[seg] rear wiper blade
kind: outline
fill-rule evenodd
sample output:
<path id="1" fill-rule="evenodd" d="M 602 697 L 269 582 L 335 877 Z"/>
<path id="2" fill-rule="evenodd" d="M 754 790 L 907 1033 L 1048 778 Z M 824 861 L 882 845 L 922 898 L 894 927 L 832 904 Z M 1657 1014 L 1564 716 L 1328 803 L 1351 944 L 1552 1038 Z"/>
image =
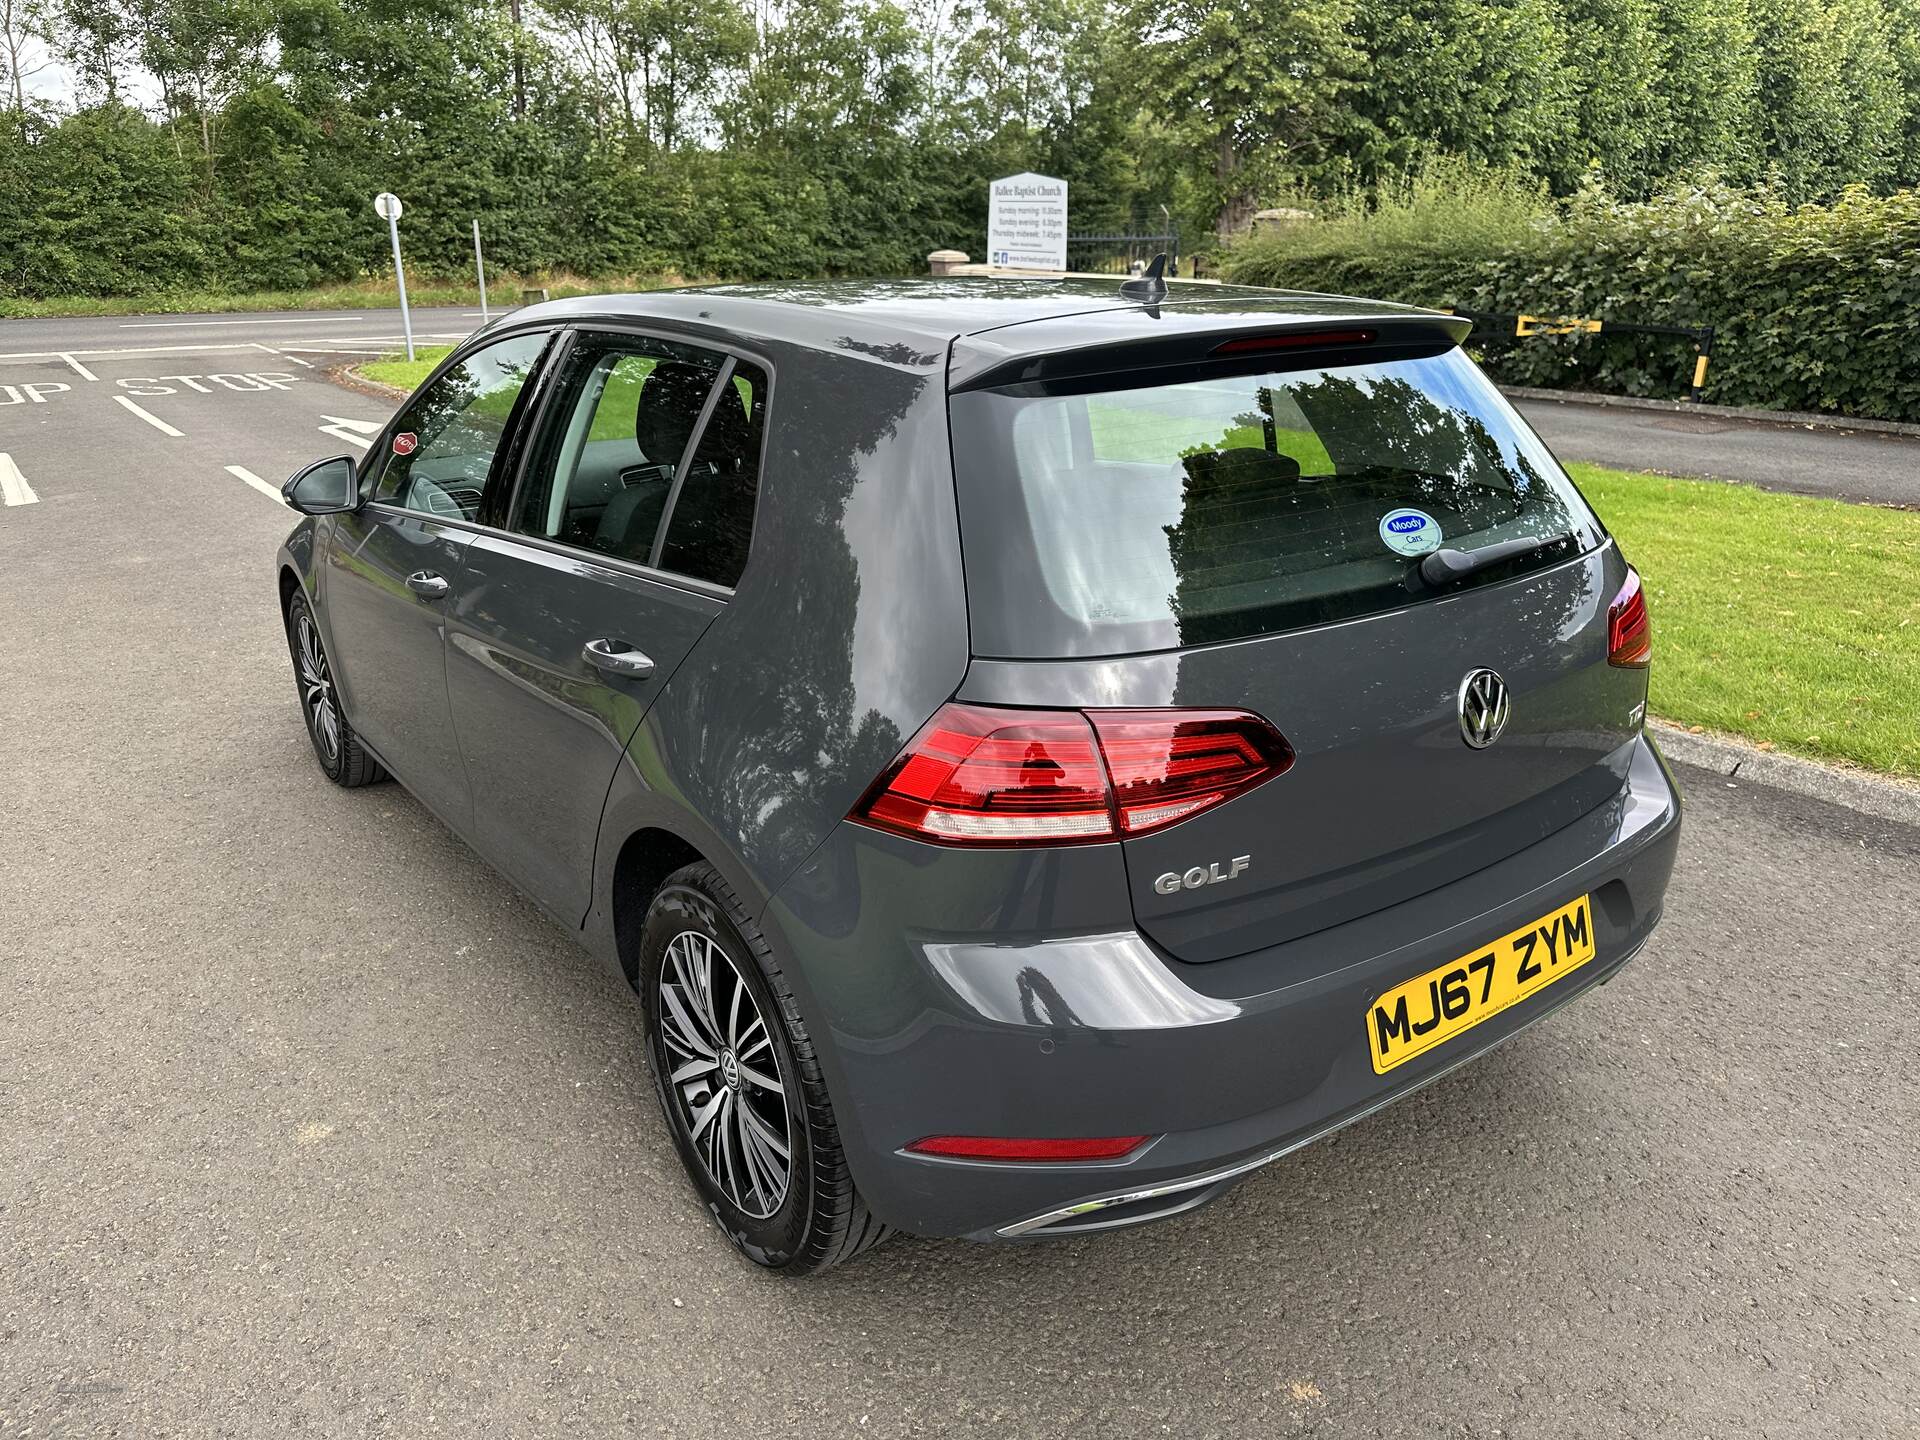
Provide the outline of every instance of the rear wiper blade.
<path id="1" fill-rule="evenodd" d="M 1547 537 L 1521 537 L 1496 543 L 1473 551 L 1445 548 L 1431 552 L 1422 558 L 1417 568 L 1420 578 L 1430 585 L 1437 586 L 1458 582 L 1486 568 L 1514 558 L 1573 542 L 1575 536 L 1569 534 Z"/>

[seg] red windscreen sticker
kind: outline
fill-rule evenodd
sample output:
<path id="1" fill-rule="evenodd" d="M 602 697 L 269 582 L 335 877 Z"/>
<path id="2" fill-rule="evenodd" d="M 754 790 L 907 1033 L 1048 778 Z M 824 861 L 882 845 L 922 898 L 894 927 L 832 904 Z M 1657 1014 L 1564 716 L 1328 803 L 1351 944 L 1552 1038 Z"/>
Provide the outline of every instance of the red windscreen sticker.
<path id="1" fill-rule="evenodd" d="M 411 432 L 404 432 L 394 435 L 392 442 L 392 450 L 395 455 L 403 456 L 410 455 L 417 448 L 418 442 L 417 436 Z"/>

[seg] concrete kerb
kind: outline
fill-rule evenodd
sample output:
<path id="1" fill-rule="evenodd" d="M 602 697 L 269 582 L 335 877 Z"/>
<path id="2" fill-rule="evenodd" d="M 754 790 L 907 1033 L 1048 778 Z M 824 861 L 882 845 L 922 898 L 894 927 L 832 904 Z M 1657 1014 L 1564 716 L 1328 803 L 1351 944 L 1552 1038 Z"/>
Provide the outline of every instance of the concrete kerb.
<path id="1" fill-rule="evenodd" d="M 1637 409 L 1805 429 L 1809 428 L 1874 433 L 1920 439 L 1920 424 L 1814 413 L 1699 404 L 1687 401 L 1618 396 L 1546 388 L 1502 385 L 1500 389 L 1508 398 L 1606 408 Z"/>
<path id="2" fill-rule="evenodd" d="M 1835 804 L 1882 819 L 1920 828 L 1920 784 L 1760 749 L 1757 745 L 1731 737 L 1700 732 L 1656 718 L 1649 723 L 1657 744 L 1670 761 L 1705 769 L 1725 777 L 1770 787 Z"/>

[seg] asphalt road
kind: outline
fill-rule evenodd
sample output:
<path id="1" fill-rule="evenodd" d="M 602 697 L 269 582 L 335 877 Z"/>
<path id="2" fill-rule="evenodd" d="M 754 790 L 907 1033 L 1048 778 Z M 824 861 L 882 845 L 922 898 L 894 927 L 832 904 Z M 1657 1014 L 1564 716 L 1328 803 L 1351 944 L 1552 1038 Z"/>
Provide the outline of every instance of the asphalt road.
<path id="1" fill-rule="evenodd" d="M 1583 460 L 1624 469 L 1732 480 L 1764 488 L 1840 499 L 1920 508 L 1920 437 L 1746 421 L 1721 416 L 1603 406 L 1560 401 L 1520 400 L 1516 404 L 1562 460 Z"/>
<path id="2" fill-rule="evenodd" d="M 394 786 L 342 793 L 319 776 L 302 730 L 272 592 L 271 557 L 292 516 L 226 467 L 277 480 L 302 460 L 348 446 L 320 426 L 379 420 L 381 407 L 275 355 L 211 349 L 83 359 L 93 374 L 0 359 L 0 385 L 71 385 L 0 409 L 0 440 L 39 499 L 0 508 L 0 1346 L 0 1436 L 760 1435 L 1920 1436 L 1919 831 L 1697 772 L 1667 920 L 1648 950 L 1611 984 L 1413 1099 L 1263 1172 L 1208 1210 L 1141 1231 L 1010 1249 L 902 1238 L 816 1282 L 759 1277 L 729 1253 L 692 1203 L 640 1067 L 637 1011 L 620 986 Z M 131 399 L 181 435 L 169 436 L 116 401 L 130 378 L 174 389 Z M 294 375 L 235 390 L 211 376 Z M 0 324 L 0 353 L 34 349 Z"/>

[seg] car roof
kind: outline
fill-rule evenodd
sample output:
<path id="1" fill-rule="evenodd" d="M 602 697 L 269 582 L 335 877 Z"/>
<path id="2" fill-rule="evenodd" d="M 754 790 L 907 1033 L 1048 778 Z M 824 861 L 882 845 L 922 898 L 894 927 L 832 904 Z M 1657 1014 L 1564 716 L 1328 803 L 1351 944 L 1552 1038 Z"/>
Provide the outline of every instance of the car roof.
<path id="1" fill-rule="evenodd" d="M 1057 350 L 1080 317 L 1099 318 L 1096 328 L 1110 339 L 1151 334 L 1172 310 L 1183 325 L 1219 330 L 1433 315 L 1408 306 L 1349 297 L 1180 280 L 1169 281 L 1163 298 L 1139 298 L 1122 292 L 1124 277 L 991 275 L 894 279 L 801 281 L 703 286 L 546 302 L 511 312 L 507 323 L 659 318 L 714 332 L 717 338 L 763 338 L 852 353 L 882 363 L 920 369 L 941 365 L 954 342 L 995 332 L 988 348 L 1000 358 Z"/>

